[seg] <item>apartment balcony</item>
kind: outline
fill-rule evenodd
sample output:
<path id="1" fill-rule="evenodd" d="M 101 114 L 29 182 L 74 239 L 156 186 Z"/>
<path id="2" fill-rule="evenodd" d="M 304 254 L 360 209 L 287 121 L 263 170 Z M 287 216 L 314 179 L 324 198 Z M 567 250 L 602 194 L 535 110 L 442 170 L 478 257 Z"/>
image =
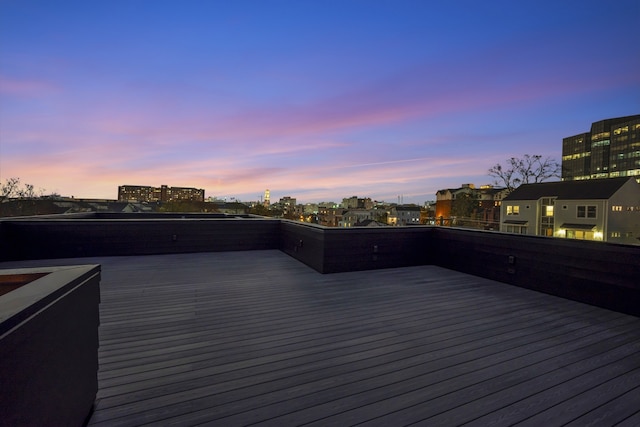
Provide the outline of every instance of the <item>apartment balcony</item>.
<path id="1" fill-rule="evenodd" d="M 194 216 L 92 215 L 0 220 L 1 268 L 43 268 L 85 264 L 101 266 L 98 389 L 88 425 L 122 426 L 145 425 L 376 425 L 640 425 L 640 414 L 640 248 L 596 242 L 580 242 L 490 232 L 433 227 L 331 229 L 272 219 Z"/>

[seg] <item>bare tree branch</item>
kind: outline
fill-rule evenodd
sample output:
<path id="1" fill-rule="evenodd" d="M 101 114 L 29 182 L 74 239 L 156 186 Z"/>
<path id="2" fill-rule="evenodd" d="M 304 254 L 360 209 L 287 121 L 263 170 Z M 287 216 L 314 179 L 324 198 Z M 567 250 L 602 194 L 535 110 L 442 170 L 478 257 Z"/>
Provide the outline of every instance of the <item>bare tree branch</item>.
<path id="1" fill-rule="evenodd" d="M 20 185 L 20 178 L 9 178 L 4 183 L 0 185 L 0 201 L 16 196 Z"/>
<path id="2" fill-rule="evenodd" d="M 34 186 L 31 184 L 27 184 L 21 185 L 19 178 L 10 178 L 0 185 L 0 202 L 12 198 L 30 199 L 42 197 L 44 193 L 43 189 L 36 191 Z"/>
<path id="3" fill-rule="evenodd" d="M 488 170 L 488 174 L 494 178 L 494 184 L 498 185 L 502 185 L 510 191 L 522 184 L 539 183 L 555 177 L 559 178 L 561 168 L 559 163 L 553 159 L 549 157 L 544 158 L 540 155 L 533 155 L 525 154 L 522 158 L 512 157 L 506 161 L 508 166 L 504 167 L 500 164 L 496 164 Z"/>

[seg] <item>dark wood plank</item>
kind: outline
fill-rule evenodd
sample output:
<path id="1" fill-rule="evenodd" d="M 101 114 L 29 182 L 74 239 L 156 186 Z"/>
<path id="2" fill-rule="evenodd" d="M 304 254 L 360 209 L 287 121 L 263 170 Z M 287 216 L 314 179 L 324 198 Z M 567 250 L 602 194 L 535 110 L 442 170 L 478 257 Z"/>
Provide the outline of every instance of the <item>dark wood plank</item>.
<path id="1" fill-rule="evenodd" d="M 81 262 L 102 264 L 99 391 L 96 409 L 88 425 L 123 426 L 156 425 L 289 425 L 309 423 L 320 425 L 396 425 L 409 424 L 448 425 L 468 422 L 475 425 L 524 423 L 551 425 L 568 422 L 579 425 L 620 423 L 633 426 L 640 416 L 637 405 L 640 364 L 640 319 L 571 301 L 432 266 L 424 266 L 322 275 L 278 251 L 259 251 L 91 258 Z M 77 265 L 78 259 L 37 261 L 37 265 Z"/>
<path id="2" fill-rule="evenodd" d="M 640 383 L 636 383 L 635 387 L 622 395 L 613 397 L 608 393 L 603 394 L 603 397 L 611 399 L 606 403 L 586 413 L 566 424 L 567 427 L 598 427 L 604 425 L 616 425 L 626 420 L 640 410 Z"/>
<path id="3" fill-rule="evenodd" d="M 571 423 L 582 426 L 591 425 L 613 425 L 629 417 L 640 405 L 640 369 L 636 369 L 630 372 L 626 372 L 616 377 L 605 381 L 595 387 L 590 387 L 583 392 L 557 404 L 545 411 L 539 412 L 524 421 L 521 425 L 526 426 L 539 425 L 550 422 L 557 423 Z M 574 388 L 573 393 L 578 391 Z"/>
<path id="4" fill-rule="evenodd" d="M 395 366 L 396 371 L 401 363 L 409 366 L 423 364 L 425 358 L 424 354 L 429 347 L 424 345 L 420 348 L 413 349 L 413 360 L 405 357 L 410 353 L 406 352 L 401 356 L 407 358 L 399 361 L 395 361 L 394 365 L 389 364 L 390 360 L 383 360 L 380 366 L 377 367 L 378 371 L 369 370 L 369 373 L 363 369 L 363 365 L 361 361 L 357 364 L 354 363 L 350 366 L 346 366 L 343 373 L 341 372 L 335 361 L 330 361 L 329 367 L 323 372 L 317 373 L 311 372 L 310 375 L 315 375 L 317 380 L 342 374 L 340 380 L 333 379 L 327 383 L 330 385 L 336 385 L 337 382 L 348 382 L 349 378 L 353 382 L 353 371 L 359 371 L 361 375 L 368 374 L 362 378 L 376 378 L 381 374 L 380 370 Z M 317 399 L 317 392 L 322 389 L 321 384 L 316 384 L 308 385 L 303 383 L 299 385 L 296 394 L 304 394 L 306 385 L 307 391 L 313 398 L 315 403 Z M 445 353 L 440 357 L 444 359 L 447 355 L 455 356 L 460 347 L 453 346 L 450 341 L 448 347 L 448 353 Z M 474 337 L 477 346 L 483 346 L 487 352 L 493 352 L 498 351 L 486 345 L 486 342 L 482 342 L 481 337 Z M 276 386 L 279 381 L 275 381 L 269 384 L 270 393 L 269 394 L 270 398 L 277 394 L 273 393 L 277 390 Z M 251 376 L 246 378 L 248 385 L 257 380 L 255 370 Z M 301 358 L 299 363 L 303 366 L 308 367 L 309 361 L 309 357 Z M 214 387 L 211 387 L 211 389 L 221 393 L 222 384 L 218 384 Z M 299 382 L 306 376 L 298 375 L 294 379 Z M 230 382 L 236 387 L 238 386 L 238 380 Z M 203 393 L 205 398 L 207 391 L 203 389 L 199 391 Z M 247 396 L 238 396 L 238 393 L 235 393 L 235 398 L 245 397 Z M 260 390 L 252 392 L 255 394 L 260 394 Z M 329 392 L 328 396 L 333 398 L 333 393 Z M 291 403 L 285 403 L 285 407 L 289 407 Z M 239 375 L 233 370 L 234 377 Z M 171 401 L 166 401 L 165 404 L 171 404 Z M 293 384 L 286 384 L 291 387 Z M 195 377 L 193 381 L 198 381 Z M 222 379 L 219 375 L 218 380 Z M 251 406 L 256 403 L 250 403 Z M 313 397 L 315 393 L 316 398 Z M 432 357 L 436 357 L 434 354 Z M 288 363 L 292 363 L 290 360 Z M 248 393 L 248 391 L 243 392 Z"/>
<path id="5" fill-rule="evenodd" d="M 640 423 L 640 410 L 639 410 L 633 414 L 617 424 L 616 423 L 616 427 L 637 427 Z M 636 407 L 638 406 L 634 404 Z"/>

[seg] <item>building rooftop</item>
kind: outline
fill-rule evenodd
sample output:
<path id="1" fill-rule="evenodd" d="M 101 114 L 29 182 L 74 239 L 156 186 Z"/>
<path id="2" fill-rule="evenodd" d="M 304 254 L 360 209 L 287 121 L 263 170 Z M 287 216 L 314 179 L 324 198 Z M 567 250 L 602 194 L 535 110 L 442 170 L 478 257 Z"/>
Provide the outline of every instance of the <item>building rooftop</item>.
<path id="1" fill-rule="evenodd" d="M 431 265 L 328 274 L 321 274 L 279 250 L 246 251 L 1 262 L 0 268 L 74 264 L 102 264 L 100 317 L 99 392 L 89 426 L 186 425 L 351 425 L 361 423 L 372 425 L 516 425 L 640 425 L 640 318 Z"/>
<path id="2" fill-rule="evenodd" d="M 618 178 L 611 178 L 584 180 L 548 182 L 522 185 L 513 191 L 502 200 L 508 201 L 513 200 L 537 200 L 543 197 L 556 196 L 560 199 L 567 200 L 585 200 L 608 199 L 620 189 L 625 184 L 629 181 L 635 179 L 632 177 L 622 177 Z"/>

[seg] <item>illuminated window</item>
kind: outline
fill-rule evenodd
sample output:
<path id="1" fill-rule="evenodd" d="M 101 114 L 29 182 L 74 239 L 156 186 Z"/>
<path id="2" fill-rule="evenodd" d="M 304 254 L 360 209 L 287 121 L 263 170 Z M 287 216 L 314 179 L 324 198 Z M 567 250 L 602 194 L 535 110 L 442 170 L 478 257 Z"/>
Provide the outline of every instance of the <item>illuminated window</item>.
<path id="1" fill-rule="evenodd" d="M 507 215 L 519 215 L 519 206 L 507 206 Z"/>
<path id="2" fill-rule="evenodd" d="M 614 130 L 614 134 L 617 135 L 628 132 L 629 129 L 628 126 L 623 126 L 625 127 L 621 127 Z"/>
<path id="3" fill-rule="evenodd" d="M 619 212 L 623 210 L 622 206 L 612 206 L 612 211 L 614 211 Z"/>

